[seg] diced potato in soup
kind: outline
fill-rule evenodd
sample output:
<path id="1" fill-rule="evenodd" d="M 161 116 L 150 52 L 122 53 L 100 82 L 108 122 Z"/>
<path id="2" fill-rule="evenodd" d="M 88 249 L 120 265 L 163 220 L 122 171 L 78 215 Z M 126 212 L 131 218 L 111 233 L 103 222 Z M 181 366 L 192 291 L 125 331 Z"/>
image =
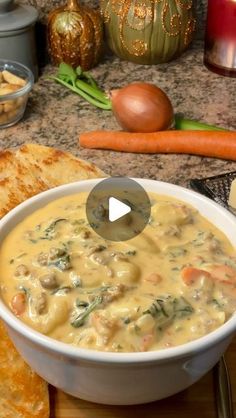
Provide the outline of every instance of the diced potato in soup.
<path id="1" fill-rule="evenodd" d="M 122 242 L 114 242 L 103 239 L 92 230 L 87 221 L 85 206 L 88 193 L 80 193 L 59 199 L 40 209 L 25 219 L 13 229 L 3 242 L 0 249 L 0 286 L 3 299 L 20 319 L 38 331 L 58 340 L 81 347 L 104 351 L 127 352 L 148 351 L 171 347 L 191 341 L 214 330 L 226 321 L 236 311 L 236 252 L 224 234 L 199 214 L 196 209 L 176 199 L 151 193 L 152 210 L 149 224 L 141 234 L 130 240 Z"/>

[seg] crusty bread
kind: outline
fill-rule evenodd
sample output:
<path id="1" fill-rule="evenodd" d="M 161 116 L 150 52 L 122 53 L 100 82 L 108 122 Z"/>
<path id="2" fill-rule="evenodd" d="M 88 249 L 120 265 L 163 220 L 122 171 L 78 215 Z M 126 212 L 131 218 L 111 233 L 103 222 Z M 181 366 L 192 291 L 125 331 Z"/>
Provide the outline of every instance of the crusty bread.
<path id="1" fill-rule="evenodd" d="M 5 150 L 0 153 L 0 218 L 17 205 L 28 198 L 43 191 L 56 186 L 79 180 L 100 177 L 106 177 L 104 173 L 94 165 L 88 162 L 83 161 L 66 152 L 51 148 L 35 144 L 26 144 L 15 150 Z M 46 382 L 35 374 L 31 369 L 23 360 L 14 347 L 7 334 L 5 327 L 0 320 L 0 418 L 49 418 L 49 399 L 48 390 Z"/>
<path id="2" fill-rule="evenodd" d="M 40 192 L 59 185 L 75 181 L 105 176 L 105 174 L 93 164 L 75 157 L 70 153 L 49 147 L 33 144 L 25 144 L 15 151 L 13 150 L 5 150 L 0 153 L 0 218 L 4 215 L 11 209 L 28 198 Z"/>
<path id="3" fill-rule="evenodd" d="M 50 413 L 49 408 L 49 403 L 48 386 L 45 381 L 35 374 L 18 353 L 9 338 L 3 323 L 0 320 L 0 418 L 48 418 Z"/>
<path id="4" fill-rule="evenodd" d="M 11 209 L 29 197 L 42 191 L 48 188 L 46 184 L 39 178 L 37 179 L 33 174 L 29 168 L 22 164 L 20 160 L 16 156 L 16 152 L 9 150 L 4 151 L 0 152 L 0 218 L 4 215 Z"/>

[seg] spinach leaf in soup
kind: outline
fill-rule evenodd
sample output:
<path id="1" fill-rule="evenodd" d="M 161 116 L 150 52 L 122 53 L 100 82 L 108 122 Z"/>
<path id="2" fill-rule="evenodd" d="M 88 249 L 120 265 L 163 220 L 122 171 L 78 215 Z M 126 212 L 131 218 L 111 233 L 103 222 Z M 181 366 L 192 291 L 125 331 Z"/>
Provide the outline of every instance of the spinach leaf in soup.
<path id="1" fill-rule="evenodd" d="M 54 238 L 56 231 L 56 227 L 58 223 L 65 221 L 67 221 L 67 219 L 65 218 L 59 218 L 52 222 L 43 232 L 44 235 L 40 236 L 40 239 L 51 240 Z"/>
<path id="2" fill-rule="evenodd" d="M 72 319 L 71 324 L 72 326 L 76 328 L 80 327 L 84 325 L 87 319 L 91 312 L 95 310 L 101 304 L 103 300 L 103 298 L 101 295 L 97 295 L 94 300 L 88 305 L 83 304 L 82 306 L 80 305 L 79 307 L 82 307 L 82 310 Z M 78 306 L 78 302 L 77 301 L 77 306 Z"/>
<path id="3" fill-rule="evenodd" d="M 182 318 L 186 316 L 191 315 L 194 311 L 193 307 L 190 304 L 183 296 L 178 297 L 174 297 L 169 295 L 168 296 L 156 298 L 149 308 L 142 313 L 145 314 L 150 314 L 156 321 L 158 325 L 163 325 L 171 321 L 175 318 Z"/>

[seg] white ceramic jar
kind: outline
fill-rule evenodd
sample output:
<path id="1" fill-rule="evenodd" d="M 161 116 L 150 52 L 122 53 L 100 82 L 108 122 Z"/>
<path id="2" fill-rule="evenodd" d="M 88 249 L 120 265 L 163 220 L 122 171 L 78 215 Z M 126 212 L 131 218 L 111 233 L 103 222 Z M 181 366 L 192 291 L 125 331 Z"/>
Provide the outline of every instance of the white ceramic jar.
<path id="1" fill-rule="evenodd" d="M 34 75 L 35 80 L 37 80 L 38 74 L 37 58 L 36 54 L 35 37 L 35 23 L 38 17 L 38 12 L 34 7 L 18 3 L 13 0 L 0 0 L 0 59 L 11 60 L 21 63 L 30 69 Z"/>

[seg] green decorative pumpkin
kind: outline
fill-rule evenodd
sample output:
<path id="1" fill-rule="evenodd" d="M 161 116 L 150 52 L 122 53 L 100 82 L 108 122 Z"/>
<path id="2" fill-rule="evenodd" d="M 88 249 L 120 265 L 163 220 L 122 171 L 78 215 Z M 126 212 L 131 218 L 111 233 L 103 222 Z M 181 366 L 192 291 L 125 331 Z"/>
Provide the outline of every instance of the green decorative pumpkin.
<path id="1" fill-rule="evenodd" d="M 109 46 L 114 53 L 123 59 L 142 64 L 155 64 L 167 62 L 181 54 L 188 46 L 192 40 L 196 24 L 193 11 L 193 0 L 101 0 L 100 3 L 102 15 L 104 20 L 107 39 Z"/>

